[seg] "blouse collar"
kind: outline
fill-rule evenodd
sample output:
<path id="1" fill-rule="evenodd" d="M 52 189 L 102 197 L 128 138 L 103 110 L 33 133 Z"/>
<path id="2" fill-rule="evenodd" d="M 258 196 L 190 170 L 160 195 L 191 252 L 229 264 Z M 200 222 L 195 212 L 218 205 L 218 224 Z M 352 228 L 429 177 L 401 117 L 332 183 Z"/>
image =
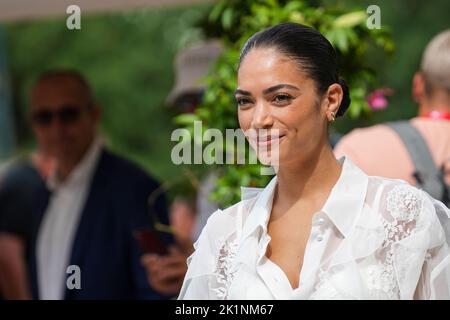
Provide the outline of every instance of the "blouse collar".
<path id="1" fill-rule="evenodd" d="M 368 176 L 348 159 L 343 157 L 338 160 L 343 166 L 341 174 L 338 180 L 332 189 L 330 194 L 321 211 L 326 214 L 331 221 L 337 228 L 341 232 L 344 237 L 348 236 L 352 228 L 364 205 L 368 181 Z M 277 181 L 276 175 L 264 189 L 259 189 L 258 195 L 255 188 L 242 188 L 242 199 L 249 199 L 249 194 L 253 196 L 257 193 L 257 199 L 243 227 L 242 233 L 242 237 L 245 238 L 252 234 L 258 227 L 262 228 L 266 233 L 272 207 L 273 198 Z"/>

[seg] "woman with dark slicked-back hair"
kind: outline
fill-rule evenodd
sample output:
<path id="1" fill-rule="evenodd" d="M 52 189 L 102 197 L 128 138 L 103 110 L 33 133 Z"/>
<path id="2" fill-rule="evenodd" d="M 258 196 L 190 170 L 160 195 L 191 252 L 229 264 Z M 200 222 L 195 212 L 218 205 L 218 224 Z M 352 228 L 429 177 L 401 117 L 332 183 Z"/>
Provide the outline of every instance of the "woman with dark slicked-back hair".
<path id="1" fill-rule="evenodd" d="M 368 176 L 346 158 L 336 159 L 329 144 L 328 129 L 338 116 L 342 116 L 350 105 L 349 87 L 339 76 L 335 50 L 326 38 L 310 27 L 292 23 L 276 25 L 252 36 L 243 47 L 238 68 L 238 86 L 235 93 L 237 102 L 239 123 L 261 162 L 272 165 L 278 173 L 263 190 L 243 189 L 242 201 L 222 211 L 218 210 L 210 218 L 195 246 L 196 251 L 188 260 L 189 266 L 179 298 L 184 299 L 450 299 L 450 251 L 438 215 L 450 217 L 450 210 L 424 192 L 401 181 Z"/>

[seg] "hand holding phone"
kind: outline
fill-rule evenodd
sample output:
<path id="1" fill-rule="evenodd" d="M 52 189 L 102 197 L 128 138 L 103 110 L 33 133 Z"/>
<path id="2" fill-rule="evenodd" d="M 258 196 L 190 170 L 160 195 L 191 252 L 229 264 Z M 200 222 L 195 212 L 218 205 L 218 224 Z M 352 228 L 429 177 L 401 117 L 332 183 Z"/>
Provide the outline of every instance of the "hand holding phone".
<path id="1" fill-rule="evenodd" d="M 134 238 L 138 241 L 142 249 L 145 253 L 149 253 L 153 254 L 164 255 L 168 254 L 168 248 L 164 245 L 155 232 L 149 229 L 141 229 L 139 230 L 135 230 L 133 233 Z"/>

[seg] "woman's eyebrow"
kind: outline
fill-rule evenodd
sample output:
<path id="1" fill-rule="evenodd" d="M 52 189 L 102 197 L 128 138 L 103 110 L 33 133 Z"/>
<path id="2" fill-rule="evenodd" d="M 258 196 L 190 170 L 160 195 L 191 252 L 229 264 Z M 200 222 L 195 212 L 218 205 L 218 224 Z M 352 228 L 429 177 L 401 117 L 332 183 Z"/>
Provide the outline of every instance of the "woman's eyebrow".
<path id="1" fill-rule="evenodd" d="M 239 94 L 247 96 L 251 96 L 252 94 L 248 91 L 243 90 L 239 89 L 236 89 L 235 91 L 235 95 Z"/>
<path id="2" fill-rule="evenodd" d="M 288 84 L 280 84 L 275 86 L 274 86 L 267 89 L 263 90 L 263 94 L 267 94 L 271 93 L 280 89 L 285 89 L 300 90 L 300 89 L 292 85 Z"/>
<path id="3" fill-rule="evenodd" d="M 300 89 L 292 85 L 288 84 L 278 84 L 280 85 L 273 86 L 264 90 L 263 89 L 263 94 L 266 94 L 271 93 L 280 89 L 290 89 L 299 91 Z M 235 91 L 235 95 L 239 94 L 247 96 L 251 96 L 252 95 L 251 92 L 239 89 L 236 89 Z"/>

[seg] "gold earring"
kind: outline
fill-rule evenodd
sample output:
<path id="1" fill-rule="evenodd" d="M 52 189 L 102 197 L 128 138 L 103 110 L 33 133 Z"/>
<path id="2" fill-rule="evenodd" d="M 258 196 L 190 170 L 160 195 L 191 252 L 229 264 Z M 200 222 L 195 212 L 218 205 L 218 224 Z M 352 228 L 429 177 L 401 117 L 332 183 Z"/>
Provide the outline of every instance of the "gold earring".
<path id="1" fill-rule="evenodd" d="M 335 117 L 336 113 L 334 112 L 330 112 L 331 116 L 331 122 L 334 122 L 335 121 Z"/>

